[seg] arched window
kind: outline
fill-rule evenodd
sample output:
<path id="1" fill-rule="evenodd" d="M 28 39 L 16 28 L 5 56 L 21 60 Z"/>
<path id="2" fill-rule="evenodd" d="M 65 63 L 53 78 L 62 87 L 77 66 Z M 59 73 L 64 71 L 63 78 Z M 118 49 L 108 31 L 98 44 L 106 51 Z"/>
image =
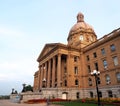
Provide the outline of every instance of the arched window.
<path id="1" fill-rule="evenodd" d="M 111 80 L 110 82 L 110 76 L 108 75 L 105 76 L 106 84 L 110 84 Z"/>
<path id="2" fill-rule="evenodd" d="M 78 87 L 79 82 L 76 78 L 75 82 L 75 86 L 76 84 Z"/>
<path id="3" fill-rule="evenodd" d="M 90 78 L 89 77 L 88 82 L 89 86 L 92 86 L 92 79 Z"/>
<path id="4" fill-rule="evenodd" d="M 116 74 L 117 82 L 120 82 L 120 73 L 118 73 Z"/>

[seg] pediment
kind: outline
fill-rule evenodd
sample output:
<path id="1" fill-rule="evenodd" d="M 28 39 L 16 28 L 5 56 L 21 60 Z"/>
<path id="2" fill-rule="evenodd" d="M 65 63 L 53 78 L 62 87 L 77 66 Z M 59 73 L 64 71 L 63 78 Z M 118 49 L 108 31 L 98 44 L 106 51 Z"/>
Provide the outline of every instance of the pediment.
<path id="1" fill-rule="evenodd" d="M 38 60 L 42 57 L 44 56 L 57 46 L 58 43 L 49 43 L 51 44 L 46 44 L 44 47 L 37 60 Z"/>

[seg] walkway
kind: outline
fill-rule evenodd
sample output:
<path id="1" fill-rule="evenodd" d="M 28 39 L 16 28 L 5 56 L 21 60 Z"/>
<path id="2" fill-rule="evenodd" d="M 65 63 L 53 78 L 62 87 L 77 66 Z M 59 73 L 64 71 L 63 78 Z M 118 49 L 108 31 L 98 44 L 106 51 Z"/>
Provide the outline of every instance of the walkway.
<path id="1" fill-rule="evenodd" d="M 14 103 L 9 100 L 0 100 L 0 106 L 47 106 L 47 104 L 46 103 L 41 103 L 41 104 L 25 104 L 25 103 Z M 49 105 L 49 106 L 56 106 L 56 105 Z M 58 106 L 58 105 L 57 106 Z"/>

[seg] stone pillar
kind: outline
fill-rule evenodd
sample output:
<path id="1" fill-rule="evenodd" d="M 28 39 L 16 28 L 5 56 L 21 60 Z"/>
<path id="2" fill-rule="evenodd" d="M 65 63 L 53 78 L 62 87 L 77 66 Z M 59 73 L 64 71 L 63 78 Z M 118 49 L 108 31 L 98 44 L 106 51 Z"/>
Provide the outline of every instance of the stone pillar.
<path id="1" fill-rule="evenodd" d="M 60 87 L 61 86 L 60 82 L 61 84 L 61 54 L 58 54 L 58 58 L 57 69 L 57 86 Z"/>
<path id="2" fill-rule="evenodd" d="M 46 88 L 46 83 L 47 75 L 46 77 L 47 67 L 47 61 L 45 64 L 44 75 L 45 86 Z"/>
<path id="3" fill-rule="evenodd" d="M 53 57 L 53 62 L 52 66 L 53 64 L 52 69 L 52 87 L 55 87 L 55 57 Z"/>
<path id="4" fill-rule="evenodd" d="M 69 76 L 71 74 L 70 69 L 72 68 L 70 64 L 70 53 L 68 53 L 67 58 L 67 75 Z M 67 79 L 67 86 L 69 86 L 71 82 L 69 82 L 70 77 L 67 77 L 66 81 Z"/>
<path id="5" fill-rule="evenodd" d="M 48 74 L 47 79 L 47 86 L 49 89 L 50 85 L 50 71 L 51 61 L 49 59 L 48 64 L 48 71 L 47 76 Z"/>
<path id="6" fill-rule="evenodd" d="M 38 84 L 38 90 L 40 90 L 41 86 L 41 68 L 39 68 L 39 69 L 38 79 L 39 77 L 38 81 L 39 79 Z"/>
<path id="7" fill-rule="evenodd" d="M 42 88 L 42 84 L 43 72 L 43 68 L 41 64 L 40 69 L 40 89 Z"/>
<path id="8" fill-rule="evenodd" d="M 44 72 L 44 65 L 42 64 L 41 76 L 41 85 L 43 88 L 43 84 Z"/>

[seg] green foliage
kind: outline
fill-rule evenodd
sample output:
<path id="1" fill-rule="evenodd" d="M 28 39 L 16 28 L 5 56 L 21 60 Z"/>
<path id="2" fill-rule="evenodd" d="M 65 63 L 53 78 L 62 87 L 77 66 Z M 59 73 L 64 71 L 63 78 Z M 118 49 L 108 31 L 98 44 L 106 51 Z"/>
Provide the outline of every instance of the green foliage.
<path id="1" fill-rule="evenodd" d="M 28 86 L 23 86 L 23 88 L 22 92 L 33 91 L 33 87 L 30 85 L 26 85 Z"/>
<path id="2" fill-rule="evenodd" d="M 10 99 L 10 96 L 8 95 L 2 95 L 1 97 L 0 95 L 0 99 Z"/>

